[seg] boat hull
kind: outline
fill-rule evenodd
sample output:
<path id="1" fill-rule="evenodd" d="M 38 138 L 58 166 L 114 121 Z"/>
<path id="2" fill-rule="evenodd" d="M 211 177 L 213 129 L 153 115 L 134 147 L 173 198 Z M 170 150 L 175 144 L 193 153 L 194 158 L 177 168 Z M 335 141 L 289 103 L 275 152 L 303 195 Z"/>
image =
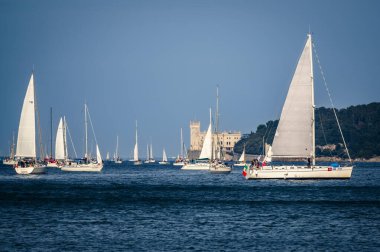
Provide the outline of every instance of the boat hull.
<path id="1" fill-rule="evenodd" d="M 247 165 L 249 166 L 249 164 L 245 163 L 237 163 L 233 165 L 236 167 L 243 167 Z"/>
<path id="2" fill-rule="evenodd" d="M 352 166 L 346 167 L 315 166 L 311 167 L 299 166 L 266 166 L 262 169 L 249 169 L 245 177 L 247 179 L 350 179 L 353 168 Z"/>
<path id="3" fill-rule="evenodd" d="M 210 173 L 215 174 L 229 174 L 232 170 L 232 168 L 224 165 L 218 165 L 216 166 L 211 166 L 209 170 Z"/>
<path id="4" fill-rule="evenodd" d="M 181 170 L 209 170 L 210 168 L 210 164 L 208 163 L 196 163 L 194 164 L 186 164 L 183 166 L 182 166 Z"/>
<path id="5" fill-rule="evenodd" d="M 164 161 L 159 161 L 161 162 L 157 162 L 161 165 L 167 165 L 171 163 Z"/>
<path id="6" fill-rule="evenodd" d="M 173 163 L 173 166 L 183 166 L 186 164 L 183 162 L 177 162 Z"/>
<path id="7" fill-rule="evenodd" d="M 17 174 L 21 174 L 25 175 L 30 174 L 42 174 L 46 173 L 46 166 L 33 166 L 29 167 L 15 167 L 15 170 Z"/>
<path id="8" fill-rule="evenodd" d="M 58 168 L 58 167 L 57 163 L 49 163 L 48 162 L 47 167 L 52 168 Z"/>
<path id="9" fill-rule="evenodd" d="M 142 165 L 142 161 L 134 161 L 134 165 Z"/>
<path id="10" fill-rule="evenodd" d="M 78 164 L 78 165 L 67 166 L 63 166 L 61 169 L 62 171 L 73 172 L 99 172 L 102 170 L 103 166 L 103 164 L 92 164 L 82 165 Z"/>
<path id="11" fill-rule="evenodd" d="M 17 164 L 17 161 L 15 160 L 3 160 L 3 165 L 13 165 Z"/>

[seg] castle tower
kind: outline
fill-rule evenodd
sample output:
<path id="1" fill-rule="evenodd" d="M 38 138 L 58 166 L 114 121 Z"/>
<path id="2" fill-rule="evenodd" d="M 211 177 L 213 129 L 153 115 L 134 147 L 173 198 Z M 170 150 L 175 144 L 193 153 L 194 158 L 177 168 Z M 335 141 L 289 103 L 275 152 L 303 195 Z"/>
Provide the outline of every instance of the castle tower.
<path id="1" fill-rule="evenodd" d="M 199 151 L 201 150 L 202 146 L 201 147 L 200 130 L 200 121 L 190 121 L 190 150 Z"/>

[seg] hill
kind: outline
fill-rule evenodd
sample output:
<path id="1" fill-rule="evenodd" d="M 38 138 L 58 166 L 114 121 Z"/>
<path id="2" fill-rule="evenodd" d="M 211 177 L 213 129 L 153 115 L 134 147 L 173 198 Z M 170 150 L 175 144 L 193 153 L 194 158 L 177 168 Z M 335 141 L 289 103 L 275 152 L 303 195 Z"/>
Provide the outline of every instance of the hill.
<path id="1" fill-rule="evenodd" d="M 380 103 L 372 103 L 365 105 L 351 106 L 347 108 L 336 110 L 349 151 L 352 158 L 360 158 L 369 159 L 380 155 Z M 346 158 L 343 144 L 332 108 L 321 107 L 316 109 L 315 113 L 316 125 L 316 157 L 329 157 L 333 156 L 337 157 Z M 279 121 L 277 120 L 262 124 L 257 127 L 256 132 L 252 132 L 240 140 L 235 146 L 234 151 L 241 154 L 244 144 L 246 144 L 246 152 L 250 154 L 263 154 L 263 138 L 266 143 L 272 144 L 274 135 Z"/>

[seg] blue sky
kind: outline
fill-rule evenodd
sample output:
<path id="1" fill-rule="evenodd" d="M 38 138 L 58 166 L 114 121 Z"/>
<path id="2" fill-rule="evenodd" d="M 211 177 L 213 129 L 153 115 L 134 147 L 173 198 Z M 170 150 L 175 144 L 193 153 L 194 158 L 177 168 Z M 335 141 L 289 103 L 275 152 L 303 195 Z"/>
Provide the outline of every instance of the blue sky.
<path id="1" fill-rule="evenodd" d="M 380 28 L 380 1 L 290 1 L 224 1 L 220 0 L 210 1 L 146 1 L 142 0 L 130 1 L 34 1 L 0 0 L 0 115 L 0 154 L 7 154 L 13 131 L 17 132 L 20 113 L 27 85 L 34 65 L 36 87 L 44 142 L 47 146 L 50 137 L 49 110 L 53 106 L 55 132 L 59 115 L 66 115 L 77 150 L 83 153 L 83 102 L 87 101 L 102 154 L 115 151 L 116 135 L 120 137 L 120 152 L 123 157 L 130 156 L 133 148 L 135 119 L 139 121 L 140 150 L 141 156 L 145 156 L 146 143 L 152 141 L 155 156 L 161 156 L 163 146 L 170 157 L 179 153 L 179 130 L 183 128 L 187 146 L 189 146 L 189 120 L 200 119 L 202 130 L 207 127 L 209 106 L 215 107 L 215 88 L 220 85 L 220 126 L 226 130 L 239 130 L 245 133 L 255 130 L 258 124 L 278 118 L 286 95 L 287 89 L 310 26 L 322 65 L 336 106 L 341 107 L 379 101 L 380 85 L 377 77 L 380 71 L 379 50 Z M 316 84 L 316 106 L 329 106 L 328 98 L 321 82 L 319 71 L 315 68 Z"/>

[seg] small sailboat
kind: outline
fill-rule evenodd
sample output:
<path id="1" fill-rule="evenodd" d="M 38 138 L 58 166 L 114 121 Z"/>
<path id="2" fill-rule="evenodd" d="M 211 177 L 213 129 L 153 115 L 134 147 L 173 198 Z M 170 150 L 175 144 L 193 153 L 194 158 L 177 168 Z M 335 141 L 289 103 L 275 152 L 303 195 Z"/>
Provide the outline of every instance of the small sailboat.
<path id="1" fill-rule="evenodd" d="M 218 134 L 219 130 L 218 128 L 219 124 L 219 89 L 217 86 L 216 113 L 215 118 L 216 124 L 215 128 L 216 138 L 216 144 L 214 140 L 215 139 L 212 135 L 212 144 L 211 144 L 213 148 L 212 153 L 211 151 L 212 155 L 211 159 L 213 161 L 210 163 L 209 172 L 213 174 L 227 174 L 231 172 L 232 168 L 224 164 L 222 160 L 222 149 L 220 143 Z"/>
<path id="2" fill-rule="evenodd" d="M 175 166 L 181 166 L 185 165 L 186 162 L 188 162 L 185 152 L 186 150 L 183 139 L 182 129 L 181 127 L 180 134 L 180 147 L 181 145 L 180 153 L 177 157 L 177 158 L 173 164 Z"/>
<path id="3" fill-rule="evenodd" d="M 237 163 L 234 164 L 235 167 L 243 167 L 247 165 L 249 165 L 246 161 L 246 146 L 244 143 L 243 151 Z"/>
<path id="4" fill-rule="evenodd" d="M 84 107 L 85 121 L 85 155 L 83 159 L 79 160 L 79 162 L 68 162 L 70 163 L 64 165 L 61 169 L 62 171 L 75 172 L 99 172 L 101 171 L 103 167 L 103 163 L 102 159 L 96 139 L 95 134 L 94 135 L 96 146 L 96 158 L 92 159 L 88 153 L 88 144 L 87 123 L 88 125 L 87 117 L 89 113 L 87 105 L 86 103 Z M 91 118 L 90 117 L 90 122 L 92 129 L 93 133 L 94 133 L 93 124 L 92 126 Z"/>
<path id="5" fill-rule="evenodd" d="M 107 152 L 106 157 L 106 161 L 109 161 L 110 158 L 109 153 L 110 152 Z"/>
<path id="6" fill-rule="evenodd" d="M 24 100 L 19 123 L 17 143 L 16 153 L 15 158 L 16 156 L 18 162 L 14 165 L 16 173 L 21 174 L 40 174 L 46 172 L 46 166 L 38 162 L 36 155 L 35 118 L 36 107 L 35 94 L 34 77 L 32 73 Z"/>
<path id="7" fill-rule="evenodd" d="M 122 162 L 122 160 L 119 156 L 118 148 L 119 144 L 118 135 L 117 138 L 116 149 L 114 157 L 114 163 L 117 164 L 121 164 Z"/>
<path id="8" fill-rule="evenodd" d="M 212 130 L 211 107 L 210 110 L 210 123 L 207 131 L 205 136 L 202 148 L 201 153 L 198 160 L 195 161 L 195 163 L 186 163 L 182 166 L 181 170 L 209 170 L 212 160 L 213 155 L 212 154 L 213 151 Z"/>
<path id="9" fill-rule="evenodd" d="M 308 159 L 308 165 L 266 165 L 255 167 L 247 167 L 242 171 L 246 179 L 350 179 L 353 168 L 353 165 L 346 166 L 332 165 L 328 166 L 316 165 L 315 160 L 315 119 L 313 63 L 313 56 L 312 52 L 313 46 L 311 34 L 308 34 L 306 43 L 300 57 L 287 94 L 273 142 L 272 147 L 268 152 L 264 161 L 269 161 L 273 158 L 282 160 L 291 159 Z M 346 151 L 347 155 L 351 162 L 349 154 L 340 126 L 337 116 L 335 115 L 336 119 Z"/>
<path id="10" fill-rule="evenodd" d="M 61 117 L 58 126 L 56 135 L 55 150 L 55 158 L 57 162 L 56 162 L 58 167 L 62 167 L 63 166 L 67 163 L 68 159 L 67 141 L 66 132 L 66 121 L 65 117 Z"/>
<path id="11" fill-rule="evenodd" d="M 10 154 L 8 158 L 3 159 L 3 165 L 12 165 L 12 166 L 16 164 L 18 162 L 15 159 L 15 145 L 14 138 L 14 134 L 13 132 L 12 143 L 10 147 Z"/>
<path id="12" fill-rule="evenodd" d="M 138 137 L 137 124 L 137 120 L 136 122 L 136 133 L 135 138 L 136 142 L 135 140 L 134 152 L 134 156 L 132 161 L 134 162 L 134 165 L 141 165 L 143 161 L 139 160 L 138 145 Z"/>
<path id="13" fill-rule="evenodd" d="M 162 161 L 159 162 L 160 165 L 165 165 L 169 164 L 165 150 L 164 148 L 163 151 L 163 156 Z"/>
<path id="14" fill-rule="evenodd" d="M 57 160 L 53 158 L 52 151 L 53 153 L 53 133 L 52 129 L 53 125 L 52 120 L 52 108 L 50 108 L 50 156 L 47 157 L 49 158 L 46 158 L 47 167 L 54 168 L 58 168 Z"/>

